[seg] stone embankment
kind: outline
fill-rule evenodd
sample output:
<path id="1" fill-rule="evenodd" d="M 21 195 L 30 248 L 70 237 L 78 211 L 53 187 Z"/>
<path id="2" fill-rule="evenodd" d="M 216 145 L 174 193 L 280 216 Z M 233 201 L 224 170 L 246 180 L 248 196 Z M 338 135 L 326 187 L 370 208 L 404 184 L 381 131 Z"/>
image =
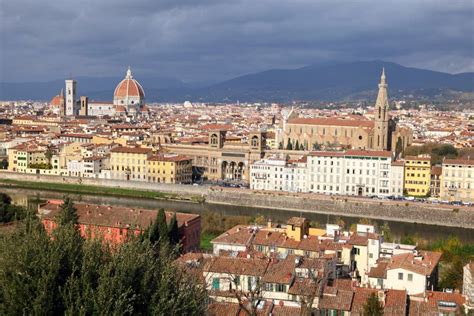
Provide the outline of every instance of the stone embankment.
<path id="1" fill-rule="evenodd" d="M 227 204 L 253 207 L 299 211 L 336 215 L 404 222 L 436 225 L 474 229 L 474 209 L 470 207 L 462 207 L 447 205 L 426 204 L 417 202 L 395 201 L 329 196 L 324 196 L 312 194 L 303 194 L 255 192 L 246 190 L 239 190 L 212 188 L 206 198 L 206 203 Z"/>
<path id="2" fill-rule="evenodd" d="M 277 192 L 259 192 L 243 189 L 237 189 L 203 186 L 139 182 L 135 181 L 124 181 L 104 179 L 64 177 L 56 176 L 22 174 L 0 171 L 0 179 L 9 179 L 23 181 L 30 181 L 77 184 L 155 191 L 166 193 L 201 196 L 205 198 L 206 203 L 213 204 L 220 204 L 272 209 L 278 209 L 299 212 L 299 211 L 346 216 L 394 221 L 446 226 L 474 229 L 474 208 L 401 201 L 394 201 L 360 198 L 353 197 L 329 196 L 314 194 L 304 194 Z"/>

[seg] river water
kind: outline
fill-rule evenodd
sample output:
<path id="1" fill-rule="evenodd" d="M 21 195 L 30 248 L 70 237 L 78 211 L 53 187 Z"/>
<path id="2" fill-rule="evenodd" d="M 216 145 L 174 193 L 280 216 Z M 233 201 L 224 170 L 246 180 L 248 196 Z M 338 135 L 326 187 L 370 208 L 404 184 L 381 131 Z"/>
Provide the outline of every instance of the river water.
<path id="1" fill-rule="evenodd" d="M 87 203 L 126 206 L 137 208 L 156 209 L 163 208 L 170 211 L 186 212 L 200 214 L 204 212 L 213 212 L 228 216 L 251 216 L 262 215 L 267 218 L 271 218 L 273 222 L 285 223 L 288 218 L 292 216 L 302 216 L 318 223 L 323 226 L 327 223 L 334 223 L 337 218 L 341 218 L 345 223 L 347 228 L 354 223 L 358 223 L 360 219 L 355 217 L 326 215 L 308 212 L 299 212 L 281 210 L 213 204 L 204 203 L 200 204 L 182 201 L 158 200 L 118 197 L 87 195 L 70 195 L 75 201 Z M 448 237 L 452 235 L 457 237 L 465 243 L 474 243 L 474 229 L 470 229 L 421 224 L 390 221 L 383 221 L 371 220 L 381 226 L 387 222 L 394 236 L 399 238 L 405 235 L 417 235 L 423 239 L 430 241 Z M 11 196 L 14 203 L 34 209 L 36 209 L 38 204 L 44 202 L 49 199 L 61 199 L 65 194 L 56 192 L 35 190 L 2 188 L 1 191 L 6 193 Z"/>

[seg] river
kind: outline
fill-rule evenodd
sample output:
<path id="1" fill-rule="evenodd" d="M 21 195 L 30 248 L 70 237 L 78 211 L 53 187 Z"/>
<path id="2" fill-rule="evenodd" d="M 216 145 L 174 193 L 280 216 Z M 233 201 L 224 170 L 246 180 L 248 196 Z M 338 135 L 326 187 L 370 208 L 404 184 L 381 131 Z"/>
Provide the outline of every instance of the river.
<path id="1" fill-rule="evenodd" d="M 158 209 L 163 208 L 170 211 L 186 212 L 200 214 L 204 212 L 213 212 L 228 216 L 236 215 L 241 216 L 251 216 L 262 215 L 267 218 L 271 218 L 273 222 L 277 222 L 284 223 L 290 217 L 299 215 L 305 217 L 322 225 L 335 222 L 336 218 L 341 218 L 345 223 L 347 228 L 354 223 L 358 223 L 360 219 L 355 217 L 326 215 L 307 212 L 296 213 L 292 211 L 235 206 L 204 203 L 200 204 L 182 201 L 156 200 L 133 198 L 86 195 L 69 195 L 76 201 L 97 204 L 102 204 L 122 206 L 128 206 L 136 208 Z M 412 235 L 416 234 L 423 239 L 430 241 L 448 237 L 452 235 L 456 236 L 465 243 L 474 243 L 474 229 L 470 229 L 421 224 L 415 223 L 408 223 L 392 221 L 371 220 L 380 226 L 387 222 L 391 230 L 394 237 L 398 238 L 408 234 Z M 6 193 L 11 196 L 14 203 L 36 210 L 38 204 L 49 199 L 61 199 L 64 194 L 58 192 L 34 190 L 2 188 L 1 191 Z"/>

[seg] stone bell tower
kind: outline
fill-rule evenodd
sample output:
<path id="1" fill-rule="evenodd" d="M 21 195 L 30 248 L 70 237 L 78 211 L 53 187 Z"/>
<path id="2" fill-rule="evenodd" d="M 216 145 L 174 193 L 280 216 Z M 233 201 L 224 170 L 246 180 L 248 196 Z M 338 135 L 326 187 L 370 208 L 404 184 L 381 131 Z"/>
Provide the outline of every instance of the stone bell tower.
<path id="1" fill-rule="evenodd" d="M 389 118 L 389 113 L 388 92 L 385 74 L 385 72 L 383 68 L 379 86 L 378 84 L 379 89 L 377 98 L 375 106 L 374 121 L 374 130 L 373 149 L 380 150 L 388 150 Z"/>

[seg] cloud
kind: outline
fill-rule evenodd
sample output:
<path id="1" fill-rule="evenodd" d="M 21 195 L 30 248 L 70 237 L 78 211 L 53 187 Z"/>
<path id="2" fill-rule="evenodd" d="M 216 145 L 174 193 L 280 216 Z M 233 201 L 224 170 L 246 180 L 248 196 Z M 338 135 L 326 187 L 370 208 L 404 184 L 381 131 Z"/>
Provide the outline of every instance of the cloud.
<path id="1" fill-rule="evenodd" d="M 381 59 L 398 62 L 406 65 L 450 72 L 473 71 L 474 41 L 474 6 L 471 0 L 461 1 L 374 1 L 254 0 L 183 0 L 179 1 L 167 0 L 107 0 L 63 1 L 45 0 L 4 1 L 0 9 L 0 81 L 22 81 L 63 78 L 69 74 L 95 76 L 121 75 L 127 65 L 131 64 L 136 75 L 161 75 L 179 78 L 187 81 L 216 80 L 271 68 L 292 68 L 327 60 L 360 60 Z"/>

